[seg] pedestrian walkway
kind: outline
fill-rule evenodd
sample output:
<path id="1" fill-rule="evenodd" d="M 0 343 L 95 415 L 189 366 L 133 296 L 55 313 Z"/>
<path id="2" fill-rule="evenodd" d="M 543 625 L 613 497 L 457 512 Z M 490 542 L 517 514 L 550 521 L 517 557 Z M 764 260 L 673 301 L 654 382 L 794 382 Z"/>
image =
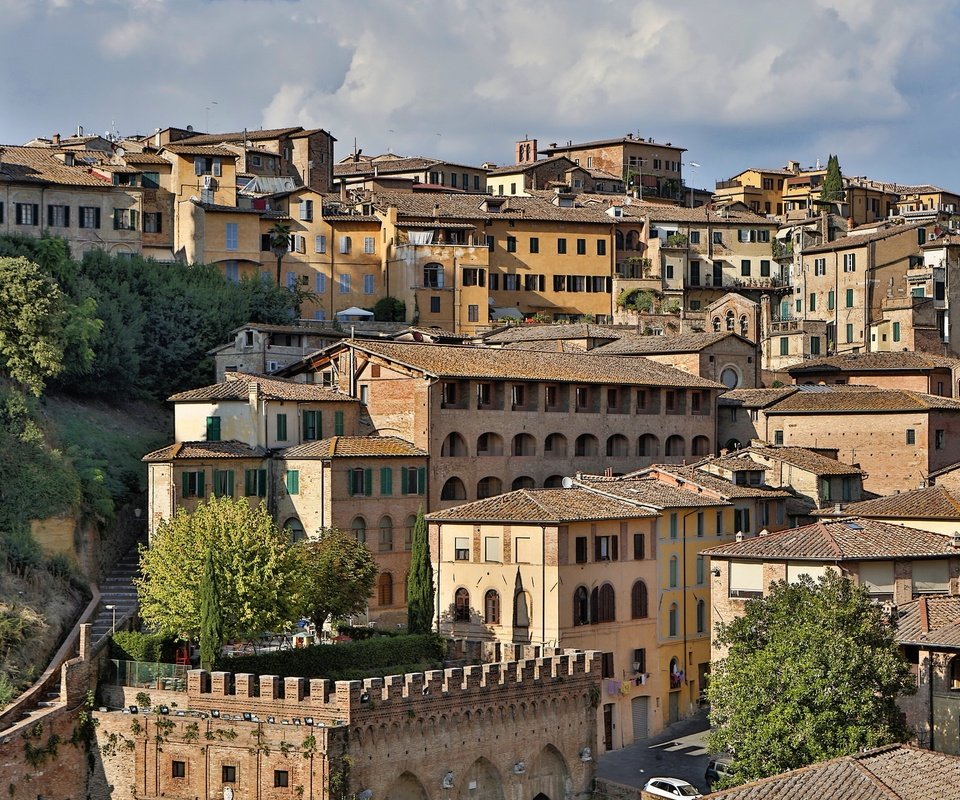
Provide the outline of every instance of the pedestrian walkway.
<path id="1" fill-rule="evenodd" d="M 105 637 L 111 635 L 115 623 L 118 628 L 123 628 L 122 623 L 135 613 L 137 608 L 137 596 L 132 581 L 139 571 L 139 555 L 138 548 L 141 543 L 146 544 L 146 539 L 136 542 L 113 567 L 100 583 L 101 599 L 92 627 L 92 642 L 95 647 Z"/>

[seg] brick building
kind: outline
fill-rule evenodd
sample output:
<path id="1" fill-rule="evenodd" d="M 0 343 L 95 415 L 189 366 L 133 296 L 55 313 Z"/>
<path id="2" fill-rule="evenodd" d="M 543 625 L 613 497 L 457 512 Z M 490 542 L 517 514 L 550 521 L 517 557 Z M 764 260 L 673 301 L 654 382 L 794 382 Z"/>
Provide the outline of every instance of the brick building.
<path id="1" fill-rule="evenodd" d="M 286 370 L 285 374 L 306 374 L 361 401 L 374 429 L 382 435 L 399 436 L 430 454 L 426 503 L 431 510 L 520 488 L 558 487 L 563 476 L 582 471 L 623 473 L 660 460 L 679 462 L 691 455 L 710 455 L 715 443 L 714 403 L 719 384 L 646 359 L 544 352 L 533 356 L 522 350 L 348 340 L 331 347 Z"/>
<path id="2" fill-rule="evenodd" d="M 787 372 L 796 384 L 833 384 L 866 385 L 892 389 L 905 389 L 938 396 L 957 397 L 960 393 L 960 360 L 948 357 L 916 352 L 891 352 L 850 353 L 807 361 L 789 368 Z"/>

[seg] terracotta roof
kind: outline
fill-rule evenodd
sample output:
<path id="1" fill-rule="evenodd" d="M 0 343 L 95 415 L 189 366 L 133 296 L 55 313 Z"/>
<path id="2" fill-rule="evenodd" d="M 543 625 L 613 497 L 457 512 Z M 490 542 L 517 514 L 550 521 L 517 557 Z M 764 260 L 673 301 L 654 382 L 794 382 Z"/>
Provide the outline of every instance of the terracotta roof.
<path id="1" fill-rule="evenodd" d="M 473 194 L 452 194 L 445 192 L 374 192 L 373 201 L 378 208 L 396 207 L 399 217 L 397 225 L 402 228 L 407 217 L 436 219 L 441 227 L 446 220 L 483 221 L 501 219 L 520 219 L 526 221 L 557 221 L 591 223 L 608 226 L 615 223 L 601 208 L 577 206 L 570 208 L 560 207 L 539 196 L 511 196 L 497 197 Z M 481 207 L 489 202 L 492 210 L 486 211 Z"/>
<path id="2" fill-rule="evenodd" d="M 820 476 L 827 475 L 861 475 L 866 473 L 858 467 L 844 463 L 806 448 L 787 446 L 752 445 L 740 451 L 746 457 L 753 453 L 760 458 L 783 462 Z"/>
<path id="3" fill-rule="evenodd" d="M 722 385 L 662 364 L 648 360 L 586 354 L 544 353 L 533 359 L 525 351 L 465 346 L 425 344 L 417 343 L 354 341 L 353 346 L 364 352 L 406 365 L 416 370 L 439 377 L 503 380 L 530 380 L 552 382 L 573 382 L 589 384 L 615 384 L 645 386 L 671 386 L 716 389 Z"/>
<path id="4" fill-rule="evenodd" d="M 750 408 L 765 408 L 790 395 L 798 390 L 795 386 L 777 388 L 741 389 L 731 390 L 721 394 L 717 402 L 721 405 L 734 406 Z"/>
<path id="5" fill-rule="evenodd" d="M 397 437 L 359 436 L 337 436 L 320 440 L 308 442 L 285 449 L 281 454 L 285 459 L 308 458 L 378 457 L 426 457 L 427 453 L 406 440 Z"/>
<path id="6" fill-rule="evenodd" d="M 669 143 L 665 143 L 648 141 L 640 137 L 620 137 L 608 139 L 597 140 L 580 143 L 572 143 L 565 145 L 559 145 L 539 150 L 540 153 L 545 153 L 557 152 L 620 144 L 633 144 L 642 145 L 653 148 L 655 147 L 666 148 L 678 151 L 686 151 L 686 148 L 675 146 Z"/>
<path id="7" fill-rule="evenodd" d="M 394 336 L 399 336 L 408 333 L 418 333 L 429 336 L 447 339 L 464 340 L 471 338 L 470 334 L 462 333 L 458 333 L 437 327 L 415 326 L 409 326 L 398 331 Z"/>
<path id="8" fill-rule="evenodd" d="M 488 176 L 493 177 L 504 175 L 523 173 L 529 172 L 547 166 L 561 162 L 566 162 L 572 166 L 576 166 L 572 160 L 565 156 L 557 155 L 531 162 L 503 166 L 488 171 Z"/>
<path id="9" fill-rule="evenodd" d="M 149 164 L 168 165 L 171 163 L 154 152 L 130 152 L 128 151 L 123 158 L 128 164 Z"/>
<path id="10" fill-rule="evenodd" d="M 523 341 L 509 342 L 502 345 L 502 349 L 521 350 L 531 352 L 586 353 L 584 348 L 573 341 L 569 340 L 555 339 L 557 340 L 531 341 Z"/>
<path id="11" fill-rule="evenodd" d="M 939 368 L 960 368 L 960 359 L 922 353 L 904 352 L 876 352 L 853 354 L 846 354 L 804 362 L 787 370 L 791 376 L 802 375 L 815 372 L 898 371 L 911 371 L 922 370 L 927 371 Z"/>
<path id="12" fill-rule="evenodd" d="M 174 394 L 167 399 L 172 402 L 197 402 L 215 400 L 244 400 L 248 399 L 249 385 L 252 381 L 258 384 L 261 398 L 265 400 L 283 400 L 313 402 L 359 402 L 354 398 L 331 390 L 318 385 L 277 378 L 269 378 L 259 375 L 231 372 L 227 372 L 223 382 Z"/>
<path id="13" fill-rule="evenodd" d="M 917 599 L 899 606 L 896 633 L 897 641 L 901 644 L 917 644 L 925 646 L 960 648 L 960 596 L 930 596 Z"/>
<path id="14" fill-rule="evenodd" d="M 847 519 L 825 520 L 808 525 L 726 544 L 703 551 L 712 557 L 737 558 L 756 560 L 802 560 L 835 561 L 942 557 L 957 556 L 960 552 L 951 547 L 950 539 L 944 535 L 861 517 L 852 517 Z"/>
<path id="15" fill-rule="evenodd" d="M 935 485 L 927 488 L 920 488 L 896 494 L 843 505 L 842 511 L 846 515 L 877 517 L 928 519 L 945 519 L 960 520 L 960 498 L 947 488 Z"/>
<path id="16" fill-rule="evenodd" d="M 699 352 L 730 337 L 745 342 L 748 341 L 734 333 L 727 332 L 719 333 L 710 332 L 706 333 L 691 333 L 672 335 L 643 335 L 633 334 L 627 335 L 614 342 L 595 349 L 596 354 L 620 354 L 625 355 L 636 354 L 683 353 Z"/>
<path id="17" fill-rule="evenodd" d="M 167 144 L 163 148 L 164 151 L 168 151 L 177 155 L 198 155 L 231 158 L 238 158 L 237 153 L 226 148 L 213 145 L 206 145 L 194 143 L 189 143 L 186 139 L 180 142 Z"/>
<path id="18" fill-rule="evenodd" d="M 178 143 L 183 143 L 192 145 L 213 144 L 228 142 L 256 141 L 273 139 L 303 131 L 303 127 L 296 126 L 284 128 L 252 130 L 226 133 L 200 133 L 177 140 Z"/>
<path id="19" fill-rule="evenodd" d="M 24 147 L 4 145 L 0 163 L 0 181 L 6 181 L 43 184 L 47 183 L 67 186 L 90 187 L 105 189 L 114 189 L 111 181 L 105 177 L 90 173 L 91 165 L 81 161 L 80 156 L 88 153 L 77 153 L 76 166 L 68 166 L 56 157 L 58 151 L 45 147 Z M 91 153 L 99 160 L 101 153 Z M 131 187 L 115 187 L 125 191 Z"/>
<path id="20" fill-rule="evenodd" d="M 562 339 L 603 338 L 616 339 L 634 330 L 634 326 L 604 326 L 591 323 L 573 323 L 569 324 L 524 324 L 511 326 L 492 332 L 484 337 L 485 343 L 504 343 L 522 341 L 537 341 Z"/>
<path id="21" fill-rule="evenodd" d="M 897 225 L 882 230 L 859 234 L 854 233 L 825 244 L 806 248 L 803 252 L 804 256 L 859 247 L 869 243 L 883 240 L 909 231 L 913 231 L 923 226 L 919 224 L 912 225 Z"/>
<path id="22" fill-rule="evenodd" d="M 706 496 L 691 489 L 675 487 L 651 477 L 634 475 L 611 477 L 596 475 L 579 475 L 576 482 L 582 486 L 627 500 L 656 508 L 712 507 L 729 505 L 725 500 L 710 496 Z"/>
<path id="23" fill-rule="evenodd" d="M 692 208 L 654 204 L 633 203 L 622 205 L 624 218 L 641 218 L 648 217 L 653 223 L 698 223 L 715 226 L 726 224 L 762 225 L 772 229 L 778 227 L 778 223 L 748 211 L 726 210 L 722 212 L 703 206 Z M 609 195 L 600 197 L 606 197 L 609 206 Z"/>
<path id="24" fill-rule="evenodd" d="M 427 518 L 434 521 L 543 522 L 561 522 L 587 520 L 622 519 L 654 517 L 656 513 L 622 500 L 611 498 L 582 487 L 566 488 L 521 489 L 493 497 L 430 513 Z"/>
<path id="25" fill-rule="evenodd" d="M 936 798 L 943 800 L 960 800 L 960 758 L 907 745 L 895 744 L 823 762 L 711 794 L 710 800 L 926 800 Z"/>
<path id="26" fill-rule="evenodd" d="M 266 451 L 261 447 L 252 448 L 245 443 L 236 440 L 212 441 L 189 441 L 172 444 L 143 456 L 142 460 L 150 462 L 164 462 L 173 460 L 196 459 L 212 459 L 261 458 L 266 457 Z"/>
<path id="27" fill-rule="evenodd" d="M 693 466 L 654 465 L 644 470 L 654 470 L 679 478 L 687 483 L 702 487 L 719 495 L 725 499 L 741 499 L 745 498 L 770 499 L 779 499 L 788 498 L 792 496 L 787 490 L 765 486 L 741 485 Z"/>
<path id="28" fill-rule="evenodd" d="M 697 468 L 709 464 L 718 465 L 724 469 L 735 471 L 766 471 L 770 469 L 768 466 L 751 458 L 742 450 L 738 450 L 724 456 L 710 457 L 696 464 Z"/>
<path id="29" fill-rule="evenodd" d="M 479 167 L 450 162 L 439 159 L 424 157 L 398 157 L 390 159 L 350 162 L 342 162 L 334 165 L 334 176 L 386 174 L 427 170 L 434 166 L 455 167 L 461 169 L 479 170 Z"/>
<path id="30" fill-rule="evenodd" d="M 880 389 L 860 386 L 838 391 L 835 387 L 830 387 L 830 391 L 804 391 L 816 387 L 796 387 L 800 390 L 775 403 L 768 413 L 853 413 L 946 410 L 960 410 L 960 401 L 908 390 Z"/>

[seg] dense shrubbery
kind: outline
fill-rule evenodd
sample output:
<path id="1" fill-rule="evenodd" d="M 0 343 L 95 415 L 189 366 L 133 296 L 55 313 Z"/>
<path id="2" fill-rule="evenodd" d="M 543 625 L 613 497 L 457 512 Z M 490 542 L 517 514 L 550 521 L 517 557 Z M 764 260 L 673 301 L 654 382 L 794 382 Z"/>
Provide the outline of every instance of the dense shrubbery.
<path id="1" fill-rule="evenodd" d="M 147 634 L 135 631 L 118 631 L 111 637 L 111 658 L 120 660 L 150 662 L 173 662 L 176 649 L 176 642 L 173 637 L 154 634 Z"/>
<path id="2" fill-rule="evenodd" d="M 216 667 L 236 673 L 248 673 L 286 677 L 323 678 L 334 680 L 349 680 L 437 668 L 441 665 L 445 652 L 445 644 L 438 635 L 402 635 L 398 636 L 375 636 L 367 640 L 337 645 L 317 645 L 306 648 L 273 652 L 260 655 L 234 657 L 221 660 Z"/>

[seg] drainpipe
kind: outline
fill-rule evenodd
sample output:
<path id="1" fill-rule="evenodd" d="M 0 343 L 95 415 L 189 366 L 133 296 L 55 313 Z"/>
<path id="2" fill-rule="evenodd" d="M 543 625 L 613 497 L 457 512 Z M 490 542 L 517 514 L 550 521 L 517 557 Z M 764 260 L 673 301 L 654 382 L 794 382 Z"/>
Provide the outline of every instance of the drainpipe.
<path id="1" fill-rule="evenodd" d="M 929 746 L 930 751 L 934 750 L 934 718 L 933 703 L 934 699 L 933 684 L 933 657 L 931 651 L 927 659 L 928 706 L 928 724 L 930 733 Z"/>

